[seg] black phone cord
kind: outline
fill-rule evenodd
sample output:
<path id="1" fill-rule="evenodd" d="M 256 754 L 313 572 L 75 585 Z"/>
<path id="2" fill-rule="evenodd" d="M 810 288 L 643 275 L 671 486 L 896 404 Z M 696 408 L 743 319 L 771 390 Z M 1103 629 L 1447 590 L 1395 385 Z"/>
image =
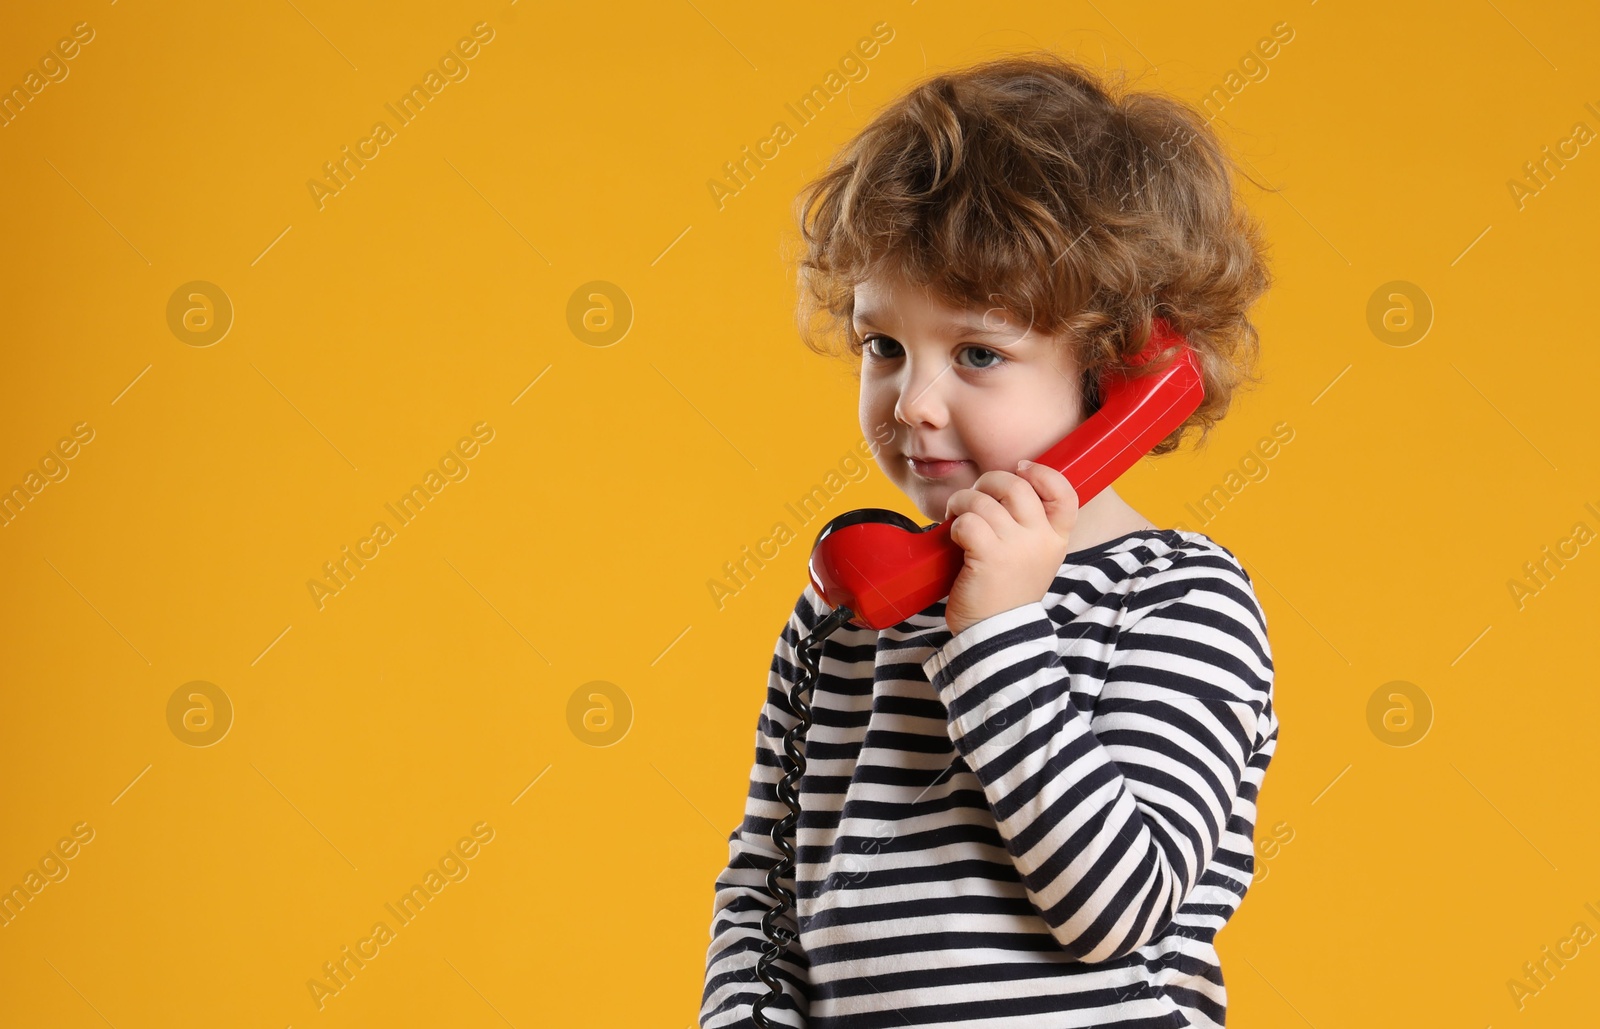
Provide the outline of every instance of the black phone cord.
<path id="1" fill-rule="evenodd" d="M 794 874 L 795 845 L 793 839 L 800 812 L 797 784 L 805 772 L 804 741 L 812 722 L 811 699 L 820 661 L 820 652 L 825 639 L 849 620 L 853 613 L 849 608 L 840 607 L 824 618 L 800 644 L 798 650 L 801 672 L 789 692 L 789 704 L 799 719 L 784 736 L 784 774 L 775 787 L 777 795 L 790 811 L 773 825 L 770 835 L 783 857 L 768 872 L 765 885 L 778 900 L 763 917 L 761 926 L 770 943 L 756 964 L 756 973 L 770 991 L 753 1002 L 752 1017 L 758 1029 L 776 1029 L 777 1024 L 768 1020 L 764 1009 L 783 995 L 782 983 L 773 973 L 770 966 L 796 937 L 795 932 L 776 924 L 795 901 L 795 894 L 777 880 Z"/>

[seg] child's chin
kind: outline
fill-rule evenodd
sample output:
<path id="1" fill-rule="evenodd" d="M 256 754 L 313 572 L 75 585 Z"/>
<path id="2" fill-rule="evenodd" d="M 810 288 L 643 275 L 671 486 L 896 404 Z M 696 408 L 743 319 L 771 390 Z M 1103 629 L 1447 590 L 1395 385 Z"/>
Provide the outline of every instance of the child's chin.
<path id="1" fill-rule="evenodd" d="M 944 521 L 949 499 L 962 485 L 949 480 L 934 482 L 925 481 L 911 475 L 896 484 L 923 516 L 926 522 L 938 523 Z"/>
<path id="2" fill-rule="evenodd" d="M 917 503 L 918 508 L 926 521 L 938 523 L 943 521 L 950 490 L 943 490 L 937 491 L 937 502 L 933 503 L 929 495 L 930 490 L 924 489 L 920 495 L 913 498 Z"/>

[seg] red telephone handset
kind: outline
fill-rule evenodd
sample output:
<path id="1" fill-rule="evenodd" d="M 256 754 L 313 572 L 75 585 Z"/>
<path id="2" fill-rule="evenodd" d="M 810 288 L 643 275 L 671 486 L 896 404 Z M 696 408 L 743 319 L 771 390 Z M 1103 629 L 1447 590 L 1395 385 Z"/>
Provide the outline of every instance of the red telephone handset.
<path id="1" fill-rule="evenodd" d="M 818 534 L 809 562 L 809 575 L 816 590 L 834 610 L 849 608 L 849 621 L 873 629 L 888 628 L 948 596 L 961 567 L 963 551 L 950 537 L 951 519 L 925 528 L 898 512 L 868 507 L 833 518 Z M 1180 344 L 1176 357 L 1162 371 L 1132 379 L 1112 373 L 1101 380 L 1102 406 L 1035 461 L 1061 470 L 1076 491 L 1080 507 L 1117 479 L 1196 410 L 1205 396 L 1196 357 L 1185 339 L 1173 333 L 1164 319 L 1156 318 L 1146 347 L 1131 363 L 1142 366 L 1174 343 Z"/>

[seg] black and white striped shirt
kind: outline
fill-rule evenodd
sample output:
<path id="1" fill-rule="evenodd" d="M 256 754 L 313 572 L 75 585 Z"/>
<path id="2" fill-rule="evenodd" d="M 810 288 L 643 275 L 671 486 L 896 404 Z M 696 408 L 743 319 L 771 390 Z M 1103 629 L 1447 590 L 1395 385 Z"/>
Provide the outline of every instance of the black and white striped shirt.
<path id="1" fill-rule="evenodd" d="M 981 620 L 952 638 L 941 602 L 882 632 L 846 624 L 824 643 L 801 783 L 794 906 L 782 923 L 800 935 L 773 967 L 786 996 L 765 1009 L 773 1023 L 827 1029 L 957 1025 L 962 1029 L 1111 1026 L 1152 1029 L 1223 1026 L 1227 998 L 1213 938 L 1239 905 L 1252 879 L 1256 799 L 1279 735 L 1272 703 L 1273 668 L 1264 616 L 1248 575 L 1231 552 L 1202 533 L 1146 529 L 1068 554 L 1044 599 Z M 830 610 L 808 584 L 780 635 L 769 673 L 743 822 L 729 837 L 729 863 L 716 879 L 700 1019 L 701 1027 L 752 1026 L 752 1001 L 767 992 L 754 968 L 767 943 L 759 923 L 774 901 L 764 877 L 780 856 L 769 833 L 787 809 L 776 797 L 783 734 L 797 721 L 788 703 L 799 643 Z"/>

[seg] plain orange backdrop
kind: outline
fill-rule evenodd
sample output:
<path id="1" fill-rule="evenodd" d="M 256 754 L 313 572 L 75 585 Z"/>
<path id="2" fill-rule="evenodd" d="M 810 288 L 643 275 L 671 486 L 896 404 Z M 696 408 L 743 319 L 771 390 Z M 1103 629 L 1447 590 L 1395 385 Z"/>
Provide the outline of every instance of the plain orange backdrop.
<path id="1" fill-rule="evenodd" d="M 1201 450 L 1140 463 L 1118 490 L 1160 524 L 1204 531 L 1243 558 L 1268 614 L 1282 732 L 1258 817 L 1261 876 L 1219 939 L 1234 1026 L 1588 1026 L 1600 1001 L 1600 958 L 1582 945 L 1530 982 L 1527 969 L 1585 924 L 1598 931 L 1594 659 L 1600 554 L 1575 536 L 1600 531 L 1600 475 L 1590 423 L 1599 358 L 1591 319 L 1600 163 L 1574 129 L 1600 132 L 1599 18 L 1590 4 L 1045 3 L 597 4 L 118 3 L 9 7 L 0 18 L 0 86 L 37 84 L 0 130 L 0 485 L 39 484 L 0 533 L 0 888 L 38 872 L 39 892 L 0 931 L 0 1022 L 21 1026 L 692 1025 L 698 1009 L 714 880 L 740 815 L 772 644 L 805 581 L 807 548 L 825 518 L 859 506 L 908 507 L 876 468 L 847 475 L 861 442 L 849 369 L 807 352 L 794 327 L 791 198 L 875 111 L 925 74 L 1032 47 L 1053 47 L 1199 104 L 1257 181 L 1241 193 L 1270 236 L 1276 285 L 1257 312 L 1266 373 Z M 319 1008 L 308 986 L 432 871 L 441 889 Z M 320 203 L 310 183 L 387 118 L 395 132 Z M 718 604 L 712 585 L 782 521 L 796 534 Z M 386 512 L 433 470 L 444 487 L 407 523 Z M 480 423 L 494 432 L 457 480 L 440 461 Z M 407 124 L 387 111 L 432 71 L 441 87 Z M 366 553 L 320 605 L 308 584 L 350 553 Z M 820 515 L 802 522 L 788 508 L 834 474 Z M 476 827 L 494 836 L 469 860 L 443 862 Z M 828 99 L 802 124 L 790 108 L 821 84 Z M 767 159 L 735 182 L 726 167 L 764 146 Z M 75 426 L 94 435 L 70 457 L 51 457 Z M 440 67 L 477 28 L 477 54 Z M 1258 440 L 1293 433 L 1266 459 Z M 876 31 L 875 56 L 846 61 Z"/>

